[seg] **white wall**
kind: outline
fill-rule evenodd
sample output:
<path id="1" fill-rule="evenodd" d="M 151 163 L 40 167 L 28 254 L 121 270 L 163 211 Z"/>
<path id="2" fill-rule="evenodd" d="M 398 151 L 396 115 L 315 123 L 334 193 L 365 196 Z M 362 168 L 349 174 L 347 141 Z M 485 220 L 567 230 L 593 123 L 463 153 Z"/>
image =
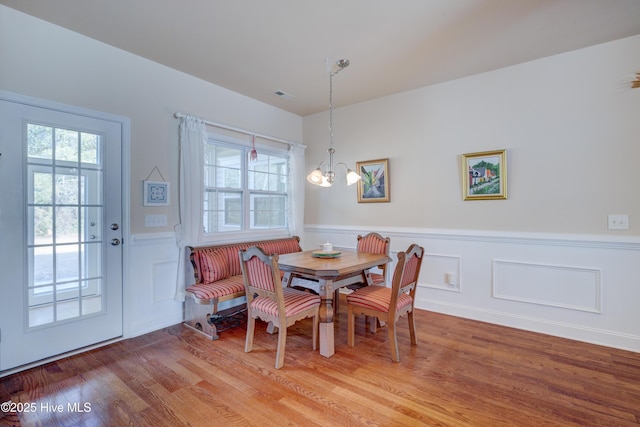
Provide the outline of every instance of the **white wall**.
<path id="1" fill-rule="evenodd" d="M 355 247 L 356 236 L 373 230 L 391 238 L 392 253 L 406 249 L 412 241 L 424 245 L 426 253 L 416 305 L 421 308 L 640 352 L 640 283 L 640 198 L 638 194 L 637 164 L 640 157 L 640 91 L 629 86 L 639 68 L 640 36 L 625 39 L 334 110 L 336 161 L 355 162 L 389 157 L 391 203 L 357 203 L 356 190 L 340 182 L 329 189 L 307 186 L 304 245 L 308 248 L 327 240 L 344 247 Z M 508 200 L 462 201 L 461 154 L 506 148 L 508 153 Z M 304 117 L 304 138 L 307 145 L 307 169 L 311 170 L 327 155 L 327 113 Z M 607 214 L 629 214 L 631 229 L 623 231 L 607 229 Z M 446 273 L 455 274 L 457 283 L 451 287 L 444 282 Z M 334 87 L 334 97 L 349 88 L 341 87 L 337 78 Z"/>
<path id="2" fill-rule="evenodd" d="M 639 68 L 640 36 L 637 36 L 482 74 L 333 110 L 336 159 L 354 166 L 356 161 L 386 158 L 390 160 L 391 204 L 357 204 L 355 189 L 340 182 L 329 190 L 307 186 L 305 222 L 309 224 L 343 224 L 379 226 L 405 226 L 456 229 L 503 230 L 640 236 L 640 198 L 636 197 L 640 126 L 640 89 L 630 89 L 630 82 Z M 507 148 L 509 200 L 462 201 L 460 154 Z M 307 146 L 307 167 L 309 171 L 328 155 L 327 113 L 304 117 L 304 139 Z M 630 214 L 630 231 L 607 231 L 607 216 L 611 213 Z M 341 86 L 339 76 L 334 80 L 334 98 L 350 88 Z M 344 171 L 338 169 L 340 181 Z"/>
<path id="3" fill-rule="evenodd" d="M 177 272 L 178 252 L 172 230 L 178 219 L 178 120 L 173 117 L 175 112 L 189 113 L 217 122 L 286 140 L 302 142 L 302 118 L 294 115 L 62 28 L 0 5 L 0 90 L 16 93 L 113 114 L 130 118 L 131 126 L 130 179 L 131 187 L 129 228 L 132 234 L 124 240 L 131 258 L 127 260 L 130 274 L 125 278 L 125 335 L 131 336 L 180 322 L 182 318 L 182 304 L 173 300 Z M 170 207 L 144 207 L 142 203 L 142 181 L 148 177 L 156 166 L 173 189 Z M 146 214 L 163 214 L 167 216 L 167 227 L 144 227 Z M 157 172 L 150 179 L 161 180 Z"/>

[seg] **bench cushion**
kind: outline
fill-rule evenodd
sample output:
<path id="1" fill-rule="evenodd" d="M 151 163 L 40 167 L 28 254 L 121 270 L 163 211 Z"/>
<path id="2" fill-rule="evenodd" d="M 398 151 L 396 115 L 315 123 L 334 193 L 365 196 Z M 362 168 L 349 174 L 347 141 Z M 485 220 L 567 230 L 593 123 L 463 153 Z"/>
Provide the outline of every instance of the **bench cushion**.
<path id="1" fill-rule="evenodd" d="M 211 283 L 202 283 L 188 287 L 186 291 L 193 294 L 196 299 L 203 300 L 218 298 L 238 293 L 244 294 L 245 289 L 242 275 L 236 275 Z"/>
<path id="2" fill-rule="evenodd" d="M 229 265 L 227 259 L 227 254 L 223 249 L 210 252 L 202 252 L 200 255 L 200 263 L 202 274 L 203 283 L 209 283 L 225 279 L 230 276 Z"/>

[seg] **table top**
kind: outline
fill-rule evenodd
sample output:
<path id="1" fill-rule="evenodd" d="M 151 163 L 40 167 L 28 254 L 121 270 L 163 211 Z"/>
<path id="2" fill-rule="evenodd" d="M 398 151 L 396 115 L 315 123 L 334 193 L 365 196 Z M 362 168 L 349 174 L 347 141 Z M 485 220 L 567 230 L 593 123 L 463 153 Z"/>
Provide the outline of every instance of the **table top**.
<path id="1" fill-rule="evenodd" d="M 384 254 L 376 254 L 360 252 L 353 250 L 341 250 L 341 256 L 333 258 L 319 258 L 311 256 L 315 250 L 307 250 L 307 251 L 284 254 L 279 256 L 278 264 L 280 269 L 285 272 L 290 272 L 301 273 L 321 278 L 326 277 L 336 277 L 358 272 L 380 265 L 390 262 L 391 258 Z"/>

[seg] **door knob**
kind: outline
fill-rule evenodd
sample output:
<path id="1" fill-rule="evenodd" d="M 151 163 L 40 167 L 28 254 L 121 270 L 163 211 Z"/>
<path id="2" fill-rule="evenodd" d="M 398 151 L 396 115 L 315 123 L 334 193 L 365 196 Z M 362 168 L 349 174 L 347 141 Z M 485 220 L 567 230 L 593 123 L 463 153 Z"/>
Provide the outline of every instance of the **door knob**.
<path id="1" fill-rule="evenodd" d="M 116 246 L 120 244 L 121 243 L 120 239 L 116 238 L 114 238 L 111 240 L 111 244 L 114 246 Z"/>
<path id="2" fill-rule="evenodd" d="M 119 226 L 117 223 L 112 223 L 110 226 L 111 230 L 118 230 Z"/>

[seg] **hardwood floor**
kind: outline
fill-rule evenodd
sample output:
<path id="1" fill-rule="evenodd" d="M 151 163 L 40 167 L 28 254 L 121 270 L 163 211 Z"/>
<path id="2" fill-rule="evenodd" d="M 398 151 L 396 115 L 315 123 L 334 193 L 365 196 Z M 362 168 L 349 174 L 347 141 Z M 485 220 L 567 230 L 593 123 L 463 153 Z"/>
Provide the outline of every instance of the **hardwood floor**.
<path id="1" fill-rule="evenodd" d="M 401 363 L 391 362 L 386 328 L 373 335 L 365 329 L 364 318 L 356 319 L 356 348 L 346 346 L 346 303 L 342 303 L 336 326 L 336 354 L 328 359 L 311 350 L 310 319 L 289 328 L 284 368 L 274 369 L 277 336 L 265 333 L 265 324 L 257 323 L 253 353 L 244 354 L 245 326 L 222 332 L 219 341 L 210 341 L 178 325 L 0 379 L 0 400 L 35 412 L 12 413 L 0 412 L 0 425 L 85 426 L 272 426 L 400 426 L 417 425 L 440 426 L 626 426 L 640 425 L 640 354 L 587 344 L 424 311 L 417 311 L 418 346 L 411 347 L 406 322 L 401 322 L 398 332 Z"/>

